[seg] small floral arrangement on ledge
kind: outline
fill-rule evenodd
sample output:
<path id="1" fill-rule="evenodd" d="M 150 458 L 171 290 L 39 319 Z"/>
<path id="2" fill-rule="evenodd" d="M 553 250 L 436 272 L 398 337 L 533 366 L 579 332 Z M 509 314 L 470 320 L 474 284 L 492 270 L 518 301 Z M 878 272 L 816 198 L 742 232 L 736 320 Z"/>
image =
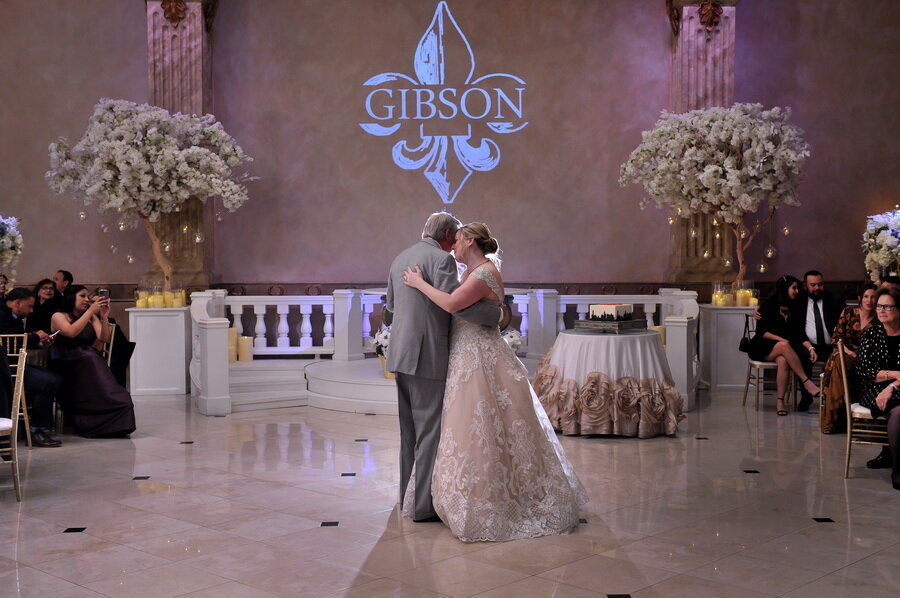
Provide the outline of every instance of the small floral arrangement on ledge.
<path id="1" fill-rule="evenodd" d="M 521 334 L 517 329 L 510 328 L 502 333 L 502 337 L 515 353 L 518 353 L 521 349 L 523 345 L 523 338 Z"/>
<path id="2" fill-rule="evenodd" d="M 374 350 L 377 356 L 385 357 L 390 343 L 390 328 L 383 328 L 377 332 L 374 337 Z"/>
<path id="3" fill-rule="evenodd" d="M 14 267 L 23 249 L 23 238 L 19 230 L 19 222 L 17 218 L 13 217 L 4 217 L 0 214 L 0 267 L 7 268 Z M 10 276 L 14 276 L 15 272 L 10 272 Z"/>
<path id="4" fill-rule="evenodd" d="M 877 281 L 881 279 L 883 272 L 896 269 L 900 263 L 900 210 L 896 209 L 888 212 L 867 217 L 867 226 L 862 238 L 862 246 L 865 257 L 865 266 L 872 279 Z"/>

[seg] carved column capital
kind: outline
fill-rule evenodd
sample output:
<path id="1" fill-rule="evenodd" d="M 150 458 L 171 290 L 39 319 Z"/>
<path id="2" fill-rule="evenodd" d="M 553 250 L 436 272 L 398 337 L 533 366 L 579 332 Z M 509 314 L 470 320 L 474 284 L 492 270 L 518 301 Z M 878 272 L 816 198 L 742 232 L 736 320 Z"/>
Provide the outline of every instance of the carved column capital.
<path id="1" fill-rule="evenodd" d="M 666 0 L 666 11 L 672 27 L 673 33 L 676 37 L 679 35 L 682 12 L 681 8 L 694 6 L 698 6 L 698 14 L 701 24 L 705 27 L 707 31 L 711 31 L 719 25 L 722 15 L 724 6 L 736 6 L 740 0 Z"/>

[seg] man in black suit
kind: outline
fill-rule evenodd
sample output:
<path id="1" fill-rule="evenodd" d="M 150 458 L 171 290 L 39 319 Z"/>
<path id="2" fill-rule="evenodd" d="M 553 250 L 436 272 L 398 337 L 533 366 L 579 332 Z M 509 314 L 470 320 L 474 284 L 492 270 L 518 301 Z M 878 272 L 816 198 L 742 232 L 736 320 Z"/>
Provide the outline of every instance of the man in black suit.
<path id="1" fill-rule="evenodd" d="M 844 296 L 836 295 L 825 289 L 824 277 L 821 272 L 813 269 L 804 274 L 804 289 L 798 297 L 796 306 L 792 311 L 792 316 L 796 318 L 796 324 L 812 344 L 807 359 L 800 355 L 807 378 L 811 376 L 813 364 L 817 361 L 826 361 L 833 349 L 831 335 L 846 304 Z M 801 385 L 801 399 L 797 407 L 798 411 L 807 412 L 814 398 Z"/>
<path id="2" fill-rule="evenodd" d="M 52 426 L 53 416 L 52 412 L 53 402 L 62 381 L 60 376 L 43 368 L 27 364 L 25 368 L 24 385 L 26 397 L 31 401 L 30 417 L 32 440 L 32 445 L 40 447 L 60 447 L 62 442 L 50 436 L 47 430 Z M 4 303 L 0 304 L 0 334 L 25 334 L 24 319 L 32 312 L 34 304 L 34 295 L 30 289 L 18 287 L 8 292 Z M 51 343 L 52 339 L 43 331 L 27 335 L 27 348 L 37 348 Z"/>

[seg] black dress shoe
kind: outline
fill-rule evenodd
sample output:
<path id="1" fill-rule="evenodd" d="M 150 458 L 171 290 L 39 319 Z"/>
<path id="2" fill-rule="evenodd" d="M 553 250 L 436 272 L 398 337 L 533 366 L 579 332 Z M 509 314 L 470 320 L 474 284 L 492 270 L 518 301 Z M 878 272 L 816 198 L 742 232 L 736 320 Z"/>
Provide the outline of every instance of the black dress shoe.
<path id="1" fill-rule="evenodd" d="M 892 458 L 889 452 L 884 451 L 873 459 L 866 462 L 866 467 L 870 469 L 884 469 L 891 468 L 893 465 Z"/>
<path id="2" fill-rule="evenodd" d="M 413 521 L 416 523 L 438 522 L 442 523 L 442 519 L 437 515 L 421 519 L 414 519 Z"/>
<path id="3" fill-rule="evenodd" d="M 51 437 L 44 430 L 32 432 L 32 446 L 41 447 L 60 447 L 62 443 L 58 440 Z"/>

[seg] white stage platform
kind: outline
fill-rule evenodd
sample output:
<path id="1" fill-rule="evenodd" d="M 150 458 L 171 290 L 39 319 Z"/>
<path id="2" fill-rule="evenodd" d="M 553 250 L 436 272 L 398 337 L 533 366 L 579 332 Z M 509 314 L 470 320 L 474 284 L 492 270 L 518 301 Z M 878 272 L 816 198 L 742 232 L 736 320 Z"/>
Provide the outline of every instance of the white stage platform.
<path id="1" fill-rule="evenodd" d="M 379 360 L 371 358 L 357 361 L 321 361 L 311 364 L 305 368 L 308 392 L 308 404 L 311 407 L 348 412 L 397 415 L 397 397 L 395 381 L 384 378 Z M 537 360 L 523 359 L 530 375 L 534 374 L 537 364 Z"/>

